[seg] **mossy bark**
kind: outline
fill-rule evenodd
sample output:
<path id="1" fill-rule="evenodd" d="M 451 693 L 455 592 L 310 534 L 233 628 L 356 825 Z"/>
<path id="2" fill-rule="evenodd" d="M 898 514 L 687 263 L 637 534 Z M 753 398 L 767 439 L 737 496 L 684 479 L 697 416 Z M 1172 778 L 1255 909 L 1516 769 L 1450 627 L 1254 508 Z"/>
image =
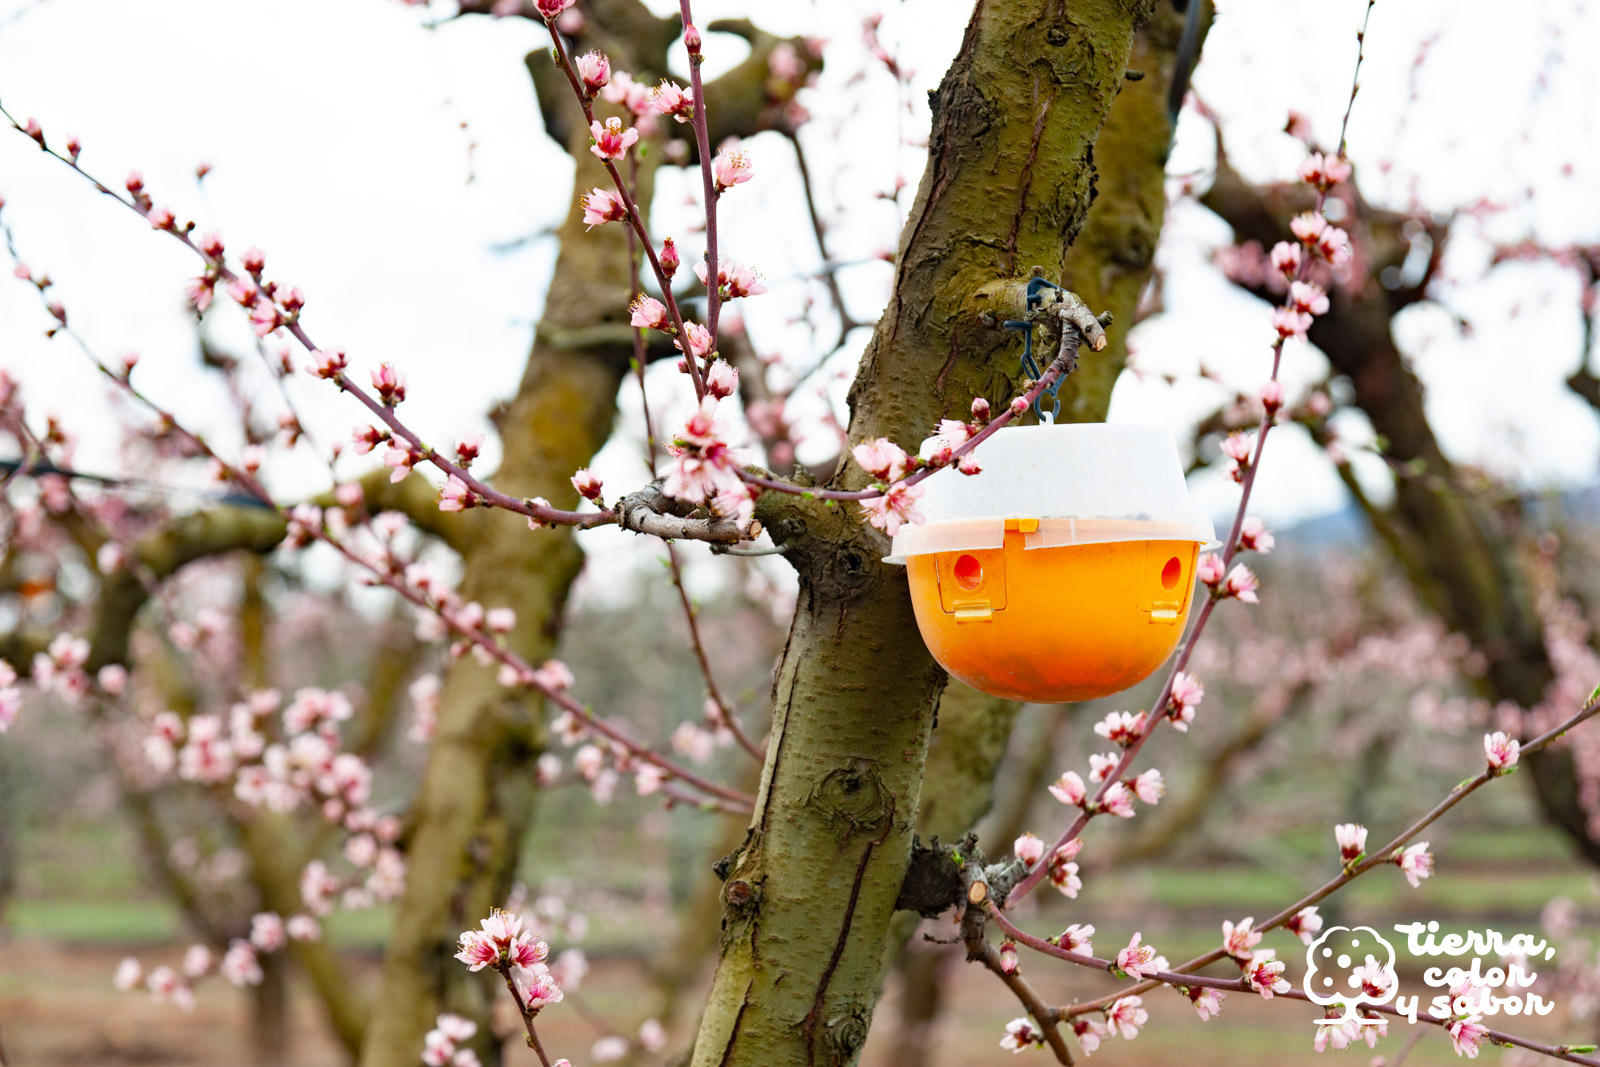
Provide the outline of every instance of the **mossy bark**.
<path id="1" fill-rule="evenodd" d="M 776 681 L 773 735 L 749 836 L 726 866 L 722 957 L 692 1059 L 696 1067 L 854 1064 L 866 1035 L 884 973 L 884 946 L 917 821 L 929 737 L 945 678 L 919 639 L 902 570 L 881 563 L 886 542 L 862 524 L 858 509 L 768 498 L 759 510 L 800 575 L 800 601 Z M 944 416 L 963 416 L 974 394 L 1004 402 L 1017 382 L 1015 337 L 980 325 L 968 302 L 980 285 L 1043 264 L 1055 275 L 1088 210 L 1094 185 L 1093 145 L 1124 78 L 1134 30 L 1153 5 L 1143 3 L 992 0 L 978 5 L 953 65 L 935 95 L 929 162 L 900 245 L 894 291 L 851 392 L 851 440 L 885 436 L 913 445 Z M 847 463 L 835 480 L 846 487 L 864 484 L 862 471 Z"/>

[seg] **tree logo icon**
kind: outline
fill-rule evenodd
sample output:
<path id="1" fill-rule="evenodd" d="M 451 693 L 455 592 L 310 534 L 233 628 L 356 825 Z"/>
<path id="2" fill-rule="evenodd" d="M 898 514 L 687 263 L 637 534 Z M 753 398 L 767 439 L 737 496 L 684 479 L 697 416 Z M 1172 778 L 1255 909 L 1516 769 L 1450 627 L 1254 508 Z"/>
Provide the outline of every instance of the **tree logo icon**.
<path id="1" fill-rule="evenodd" d="M 1308 948 L 1304 989 L 1311 1002 L 1325 1007 L 1344 1006 L 1340 1017 L 1318 1020 L 1318 1025 L 1366 1024 L 1378 1021 L 1363 1017 L 1359 1011 L 1361 1004 L 1382 1004 L 1392 999 L 1398 990 L 1394 950 L 1391 944 L 1370 927 L 1335 926 L 1326 930 Z"/>

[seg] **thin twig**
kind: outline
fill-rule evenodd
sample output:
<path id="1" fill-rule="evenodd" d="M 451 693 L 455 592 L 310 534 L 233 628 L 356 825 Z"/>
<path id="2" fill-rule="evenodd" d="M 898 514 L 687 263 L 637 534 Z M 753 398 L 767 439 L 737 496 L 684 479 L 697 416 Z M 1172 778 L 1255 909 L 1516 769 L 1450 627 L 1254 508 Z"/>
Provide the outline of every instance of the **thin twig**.
<path id="1" fill-rule="evenodd" d="M 684 612 L 691 644 L 704 681 L 709 699 L 717 705 L 720 716 L 733 734 L 740 747 L 758 761 L 764 762 L 766 754 L 745 732 L 739 723 L 735 710 L 722 694 L 718 685 L 698 627 L 697 610 L 690 598 L 684 582 L 682 567 L 673 545 L 669 541 L 666 546 L 672 580 Z"/>

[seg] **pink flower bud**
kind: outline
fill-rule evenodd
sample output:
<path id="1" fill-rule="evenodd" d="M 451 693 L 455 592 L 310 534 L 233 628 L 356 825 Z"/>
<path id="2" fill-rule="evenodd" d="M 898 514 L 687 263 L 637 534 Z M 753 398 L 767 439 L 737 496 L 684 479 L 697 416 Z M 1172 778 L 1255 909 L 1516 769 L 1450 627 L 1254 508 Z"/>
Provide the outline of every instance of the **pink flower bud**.
<path id="1" fill-rule="evenodd" d="M 982 397 L 977 397 L 972 400 L 971 411 L 974 421 L 982 423 L 988 422 L 991 418 L 989 401 Z"/>
<path id="2" fill-rule="evenodd" d="M 673 238 L 669 237 L 664 240 L 658 258 L 662 271 L 668 280 L 672 278 L 681 263 Z"/>
<path id="3" fill-rule="evenodd" d="M 24 124 L 23 130 L 27 135 L 33 139 L 43 148 L 45 144 L 45 139 L 40 125 L 35 118 L 29 117 Z"/>
<path id="4" fill-rule="evenodd" d="M 684 44 L 690 56 L 697 57 L 701 54 L 702 44 L 701 34 L 694 25 L 690 24 L 685 28 L 684 37 Z"/>
<path id="5" fill-rule="evenodd" d="M 125 187 L 130 194 L 137 196 L 144 190 L 144 181 L 141 172 L 137 170 L 131 170 L 125 181 Z"/>
<path id="6" fill-rule="evenodd" d="M 1259 394 L 1259 398 L 1268 414 L 1274 414 L 1282 407 L 1284 400 L 1283 386 L 1277 380 L 1270 380 L 1262 385 Z"/>
<path id="7" fill-rule="evenodd" d="M 370 374 L 373 387 L 377 392 L 382 403 L 388 407 L 392 407 L 403 401 L 406 396 L 406 388 L 404 378 L 390 363 L 385 362 Z"/>
<path id="8" fill-rule="evenodd" d="M 604 88 L 610 79 L 610 66 L 608 58 L 602 53 L 595 49 L 579 57 L 576 61 L 577 76 L 587 96 L 592 98 Z"/>
<path id="9" fill-rule="evenodd" d="M 738 371 L 727 362 L 720 359 L 713 363 L 706 376 L 706 389 L 714 396 L 720 399 L 730 396 L 738 389 Z"/>
<path id="10" fill-rule="evenodd" d="M 1206 554 L 1201 557 L 1196 566 L 1196 576 L 1205 585 L 1214 587 L 1221 581 L 1227 567 L 1221 558 L 1214 554 Z"/>
<path id="11" fill-rule="evenodd" d="M 586 468 L 577 470 L 571 478 L 572 484 L 582 497 L 597 502 L 601 496 L 603 488 L 603 481 Z"/>
<path id="12" fill-rule="evenodd" d="M 463 436 L 457 444 L 455 450 L 456 457 L 461 466 L 468 467 L 477 459 L 480 453 L 483 440 L 482 435 L 476 432 L 472 432 Z"/>
<path id="13" fill-rule="evenodd" d="M 77 161 L 82 149 L 81 143 L 77 137 L 69 135 L 66 144 L 66 150 L 69 157 L 73 162 Z"/>
<path id="14" fill-rule="evenodd" d="M 263 251 L 256 247 L 251 247 L 242 254 L 241 261 L 245 270 L 252 275 L 259 275 L 264 269 L 265 255 Z"/>
<path id="15" fill-rule="evenodd" d="M 213 231 L 200 236 L 196 244 L 204 255 L 213 260 L 220 259 L 224 252 L 224 244 L 221 236 Z"/>
<path id="16" fill-rule="evenodd" d="M 1009 404 L 1009 409 L 1013 416 L 1019 416 L 1028 410 L 1029 404 L 1025 397 L 1019 396 L 1011 400 Z"/>
<path id="17" fill-rule="evenodd" d="M 175 218 L 171 210 L 165 207 L 158 207 L 153 209 L 148 213 L 147 218 L 153 228 L 160 230 L 173 230 L 175 222 Z"/>
<path id="18" fill-rule="evenodd" d="M 574 0 L 535 0 L 535 7 L 542 18 L 548 22 L 555 19 L 573 4 Z"/>
<path id="19" fill-rule="evenodd" d="M 1008 939 L 1003 941 L 1000 951 L 1000 965 L 1003 972 L 1008 975 L 1016 974 L 1019 966 L 1017 949 L 1014 942 Z"/>

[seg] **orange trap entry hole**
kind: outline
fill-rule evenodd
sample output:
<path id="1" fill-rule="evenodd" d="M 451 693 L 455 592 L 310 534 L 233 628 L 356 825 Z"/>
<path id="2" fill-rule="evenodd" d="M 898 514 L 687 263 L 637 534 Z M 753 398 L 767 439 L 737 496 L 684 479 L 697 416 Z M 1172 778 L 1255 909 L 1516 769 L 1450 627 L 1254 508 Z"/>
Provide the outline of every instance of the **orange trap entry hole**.
<path id="1" fill-rule="evenodd" d="M 1201 547 L 1215 544 L 1212 523 L 1190 500 L 1172 436 L 1160 427 L 1105 424 L 1006 427 L 974 450 L 983 470 L 975 477 L 944 470 L 924 481 L 923 523 L 898 530 L 888 562 L 906 564 L 917 626 L 933 657 L 954 677 L 984 692 L 1011 699 L 1047 703 L 1086 700 L 1121 692 L 1150 676 L 1168 659 L 1182 635 L 1191 607 L 1195 566 Z"/>

